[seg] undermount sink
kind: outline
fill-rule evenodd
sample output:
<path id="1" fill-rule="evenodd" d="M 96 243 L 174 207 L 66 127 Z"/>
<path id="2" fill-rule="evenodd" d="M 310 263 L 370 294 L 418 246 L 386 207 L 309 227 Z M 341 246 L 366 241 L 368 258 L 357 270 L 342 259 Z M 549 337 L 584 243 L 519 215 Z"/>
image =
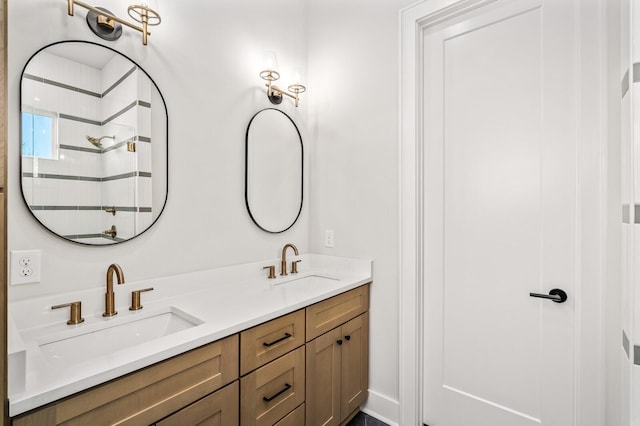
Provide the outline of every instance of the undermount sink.
<path id="1" fill-rule="evenodd" d="M 311 274 L 313 275 L 308 275 L 290 279 L 280 282 L 276 282 L 275 285 L 287 284 L 291 283 L 302 284 L 321 285 L 322 283 L 339 281 L 337 280 L 339 279 L 323 275 Z"/>
<path id="2" fill-rule="evenodd" d="M 77 360 L 84 360 L 106 355 L 193 327 L 204 322 L 174 307 L 168 307 L 162 310 L 150 313 L 143 317 L 118 318 L 78 327 L 52 336 L 48 336 L 38 340 L 38 345 L 46 360 L 53 365 L 72 363 Z"/>

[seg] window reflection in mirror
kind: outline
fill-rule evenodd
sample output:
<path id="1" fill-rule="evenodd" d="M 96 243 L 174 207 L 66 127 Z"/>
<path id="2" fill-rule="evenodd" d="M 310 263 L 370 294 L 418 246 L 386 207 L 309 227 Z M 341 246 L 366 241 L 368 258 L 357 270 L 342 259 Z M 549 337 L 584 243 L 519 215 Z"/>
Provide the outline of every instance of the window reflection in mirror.
<path id="1" fill-rule="evenodd" d="M 22 124 L 22 155 L 28 157 L 51 159 L 58 159 L 57 129 L 58 119 L 57 114 L 50 112 L 41 111 L 33 112 L 26 112 L 27 108 L 24 108 L 21 116 Z"/>
<path id="2" fill-rule="evenodd" d="M 133 238 L 152 226 L 164 208 L 167 194 L 167 113 L 164 101 L 156 85 L 142 68 L 120 53 L 100 45 L 84 42 L 59 42 L 46 47 L 34 54 L 24 68 L 21 83 L 21 180 L 23 196 L 28 207 L 39 222 L 55 234 L 74 242 L 93 245 L 113 244 Z"/>

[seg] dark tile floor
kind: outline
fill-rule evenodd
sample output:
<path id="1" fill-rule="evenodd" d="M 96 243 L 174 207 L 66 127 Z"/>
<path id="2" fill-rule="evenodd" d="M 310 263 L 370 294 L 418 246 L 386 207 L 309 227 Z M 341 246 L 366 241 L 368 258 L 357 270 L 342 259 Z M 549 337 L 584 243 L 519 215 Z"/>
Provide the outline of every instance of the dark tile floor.
<path id="1" fill-rule="evenodd" d="M 362 412 L 359 412 L 346 426 L 388 426 L 387 424 L 381 421 Z"/>

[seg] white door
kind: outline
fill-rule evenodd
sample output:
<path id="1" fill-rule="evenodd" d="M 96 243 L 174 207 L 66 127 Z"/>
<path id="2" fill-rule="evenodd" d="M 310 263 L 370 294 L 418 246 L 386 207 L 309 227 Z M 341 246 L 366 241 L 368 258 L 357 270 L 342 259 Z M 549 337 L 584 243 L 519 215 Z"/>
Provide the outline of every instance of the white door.
<path id="1" fill-rule="evenodd" d="M 426 31 L 422 45 L 424 65 L 423 139 L 424 143 L 424 383 L 423 422 L 430 426 L 568 426 L 574 424 L 574 292 L 576 277 L 576 100 L 573 2 L 562 0 L 492 1 L 460 15 L 454 14 Z M 569 295 L 565 304 L 530 296 L 530 292 L 545 294 L 558 287 Z"/>

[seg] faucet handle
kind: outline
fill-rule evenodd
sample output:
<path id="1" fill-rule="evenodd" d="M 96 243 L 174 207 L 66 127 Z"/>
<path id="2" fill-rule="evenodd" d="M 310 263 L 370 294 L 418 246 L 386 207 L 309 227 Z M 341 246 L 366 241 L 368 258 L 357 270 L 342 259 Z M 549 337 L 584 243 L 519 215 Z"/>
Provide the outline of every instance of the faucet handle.
<path id="1" fill-rule="evenodd" d="M 269 273 L 268 278 L 271 279 L 272 279 L 276 278 L 275 269 L 275 265 L 271 265 L 261 268 L 264 269 L 268 269 Z"/>
<path id="2" fill-rule="evenodd" d="M 294 274 L 298 273 L 298 263 L 299 263 L 303 260 L 299 259 L 291 262 L 291 273 Z"/>
<path id="3" fill-rule="evenodd" d="M 66 307 L 70 307 L 70 318 L 66 323 L 70 325 L 75 325 L 84 322 L 84 318 L 82 318 L 81 307 L 81 300 L 73 302 L 62 304 L 51 306 L 52 310 Z"/>
<path id="4" fill-rule="evenodd" d="M 148 288 L 137 290 L 132 291 L 132 300 L 131 305 L 128 310 L 139 310 L 143 308 L 141 304 L 141 293 L 154 290 L 153 286 L 152 288 Z"/>
<path id="5" fill-rule="evenodd" d="M 117 235 L 117 229 L 115 225 L 112 225 L 110 229 L 103 231 L 103 235 L 105 235 L 115 239 Z"/>

